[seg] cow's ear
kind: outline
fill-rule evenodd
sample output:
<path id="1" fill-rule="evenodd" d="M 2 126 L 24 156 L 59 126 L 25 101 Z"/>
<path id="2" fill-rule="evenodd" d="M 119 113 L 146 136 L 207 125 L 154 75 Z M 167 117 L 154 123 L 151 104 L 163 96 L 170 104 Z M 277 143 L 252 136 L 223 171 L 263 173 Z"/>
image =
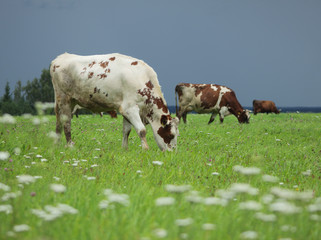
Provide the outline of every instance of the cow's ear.
<path id="1" fill-rule="evenodd" d="M 162 125 L 162 126 L 166 126 L 168 122 L 168 117 L 166 115 L 162 115 L 160 121 Z"/>

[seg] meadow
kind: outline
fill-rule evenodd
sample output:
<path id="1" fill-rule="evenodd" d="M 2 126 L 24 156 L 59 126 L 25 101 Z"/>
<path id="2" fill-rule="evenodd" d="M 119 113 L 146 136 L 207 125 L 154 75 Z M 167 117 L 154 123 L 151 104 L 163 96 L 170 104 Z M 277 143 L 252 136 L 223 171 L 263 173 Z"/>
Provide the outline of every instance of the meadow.
<path id="1" fill-rule="evenodd" d="M 75 147 L 67 147 L 64 137 L 58 142 L 55 133 L 55 117 L 42 115 L 17 117 L 13 119 L 9 116 L 0 118 L 0 239 L 30 239 L 34 240 L 71 239 L 133 239 L 137 240 L 172 239 L 321 239 L 321 146 L 320 141 L 321 113 L 283 113 L 268 115 L 264 114 L 252 115 L 249 124 L 239 124 L 234 116 L 226 117 L 222 125 L 217 118 L 211 125 L 207 125 L 210 115 L 187 115 L 187 124 L 179 124 L 178 148 L 171 152 L 160 152 L 154 140 L 150 126 L 147 127 L 147 139 L 150 149 L 146 151 L 141 150 L 139 138 L 133 129 L 130 135 L 128 151 L 121 148 L 122 130 L 122 116 L 112 120 L 109 116 L 83 115 L 72 119 L 72 135 Z"/>

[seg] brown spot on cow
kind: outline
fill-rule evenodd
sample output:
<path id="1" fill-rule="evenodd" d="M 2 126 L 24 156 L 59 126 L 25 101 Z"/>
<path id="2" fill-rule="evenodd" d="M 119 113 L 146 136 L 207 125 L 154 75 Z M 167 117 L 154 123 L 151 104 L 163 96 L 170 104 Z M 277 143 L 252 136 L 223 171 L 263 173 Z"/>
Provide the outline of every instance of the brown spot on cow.
<path id="1" fill-rule="evenodd" d="M 113 57 L 109 58 L 110 61 L 114 61 L 116 58 L 117 57 Z"/>
<path id="2" fill-rule="evenodd" d="M 61 66 L 59 65 L 54 65 L 53 68 L 53 72 L 55 72 L 56 68 L 59 68 Z"/>
<path id="3" fill-rule="evenodd" d="M 108 77 L 107 76 L 107 74 L 104 73 L 96 75 L 101 79 Z"/>
<path id="4" fill-rule="evenodd" d="M 202 94 L 200 98 L 201 100 L 201 107 L 205 108 L 203 109 L 208 109 L 213 108 L 216 104 L 218 100 L 219 96 L 218 95 L 220 91 L 220 89 L 217 90 L 219 91 L 214 91 L 212 87 L 209 85 L 207 85 L 200 91 Z"/>
<path id="5" fill-rule="evenodd" d="M 94 74 L 93 72 L 89 72 L 88 75 L 88 79 L 92 78 Z"/>
<path id="6" fill-rule="evenodd" d="M 99 63 L 102 68 L 106 68 L 108 66 L 109 62 L 107 61 L 102 61 Z"/>
<path id="7" fill-rule="evenodd" d="M 167 107 L 162 98 L 156 97 L 154 97 L 151 90 L 152 90 L 151 86 L 148 81 L 148 83 L 146 83 L 146 86 L 149 85 L 149 87 L 144 88 L 137 91 L 140 95 L 144 97 L 145 96 L 147 97 L 145 101 L 145 105 L 146 103 L 147 105 L 152 103 L 156 105 L 159 108 L 157 109 L 162 109 L 164 113 L 168 113 L 169 112 Z"/>
<path id="8" fill-rule="evenodd" d="M 132 62 L 131 65 L 137 65 L 138 63 L 138 61 L 134 61 L 136 62 Z"/>
<path id="9" fill-rule="evenodd" d="M 163 139 L 165 143 L 169 145 L 171 141 L 174 137 L 174 136 L 171 132 L 171 124 L 166 124 L 168 120 L 170 120 L 172 119 L 170 115 L 162 115 L 160 120 L 162 125 L 164 125 L 164 126 L 159 128 L 157 132 Z"/>
<path id="10" fill-rule="evenodd" d="M 150 89 L 152 90 L 154 86 L 151 81 L 148 81 L 145 85 Z"/>
<path id="11" fill-rule="evenodd" d="M 96 62 L 94 61 L 87 66 L 91 68 L 92 68 L 94 64 L 95 66 Z"/>
<path id="12" fill-rule="evenodd" d="M 94 88 L 94 93 L 98 92 L 97 91 L 97 87 Z"/>

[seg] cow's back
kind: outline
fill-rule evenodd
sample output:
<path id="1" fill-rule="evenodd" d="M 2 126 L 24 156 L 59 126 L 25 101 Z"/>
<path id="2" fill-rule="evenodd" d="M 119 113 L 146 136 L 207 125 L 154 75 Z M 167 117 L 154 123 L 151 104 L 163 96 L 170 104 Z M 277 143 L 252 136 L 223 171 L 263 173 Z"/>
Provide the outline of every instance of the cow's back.
<path id="1" fill-rule="evenodd" d="M 118 109 L 125 98 L 128 101 L 137 101 L 138 96 L 136 92 L 146 86 L 146 83 L 150 81 L 153 85 L 155 94 L 162 96 L 161 90 L 157 78 L 155 71 L 144 62 L 135 58 L 115 53 L 114 54 L 83 56 L 65 53 L 53 60 L 51 66 L 51 72 L 53 84 L 56 92 L 61 91 L 73 98 L 81 105 L 87 108 L 97 108 L 87 101 L 95 102 L 103 108 L 112 109 Z"/>

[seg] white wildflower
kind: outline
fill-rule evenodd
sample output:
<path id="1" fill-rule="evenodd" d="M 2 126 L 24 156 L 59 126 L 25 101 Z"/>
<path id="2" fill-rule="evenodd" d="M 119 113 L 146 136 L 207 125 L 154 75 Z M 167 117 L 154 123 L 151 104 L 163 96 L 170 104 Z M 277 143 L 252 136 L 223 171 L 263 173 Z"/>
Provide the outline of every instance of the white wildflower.
<path id="1" fill-rule="evenodd" d="M 220 189 L 216 191 L 217 195 L 226 200 L 230 200 L 234 198 L 236 194 L 237 193 L 232 191 Z"/>
<path id="2" fill-rule="evenodd" d="M 35 125 L 40 125 L 41 122 L 39 118 L 38 117 L 34 117 L 36 118 L 33 118 L 32 123 Z"/>
<path id="3" fill-rule="evenodd" d="M 57 208 L 64 213 L 73 214 L 77 214 L 78 212 L 78 210 L 74 208 L 69 205 L 60 203 L 58 203 Z"/>
<path id="4" fill-rule="evenodd" d="M 310 218 L 311 220 L 320 222 L 321 220 L 321 216 L 317 214 L 314 214 L 310 215 Z"/>
<path id="5" fill-rule="evenodd" d="M 18 147 L 14 148 L 14 151 L 15 155 L 20 155 L 21 151 L 22 150 Z"/>
<path id="6" fill-rule="evenodd" d="M 11 205 L 7 204 L 3 205 L 0 205 L 0 212 L 3 212 L 7 214 L 11 214 L 13 211 L 13 209 Z"/>
<path id="7" fill-rule="evenodd" d="M 188 191 L 192 188 L 191 187 L 190 185 L 177 185 L 167 184 L 169 185 L 165 185 L 165 190 L 171 193 L 183 193 Z"/>
<path id="8" fill-rule="evenodd" d="M 153 234 L 154 232 L 154 235 L 158 238 L 165 238 L 167 235 L 167 231 L 165 229 L 157 228 L 159 229 L 154 229 Z"/>
<path id="9" fill-rule="evenodd" d="M 21 194 L 21 191 L 16 191 L 18 192 L 8 192 L 4 194 L 1 198 L 2 201 L 8 201 L 9 199 L 13 199 L 19 196 L 21 196 L 22 192 Z"/>
<path id="10" fill-rule="evenodd" d="M 271 193 L 280 198 L 290 200 L 298 200 L 307 201 L 313 198 L 313 192 L 311 191 L 301 192 L 297 192 L 292 190 L 279 188 L 280 187 L 274 187 L 272 188 L 271 189 Z"/>
<path id="11" fill-rule="evenodd" d="M 9 114 L 5 113 L 1 118 L 0 116 L 0 122 L 4 124 L 14 124 L 16 123 L 16 119 L 12 116 Z"/>
<path id="12" fill-rule="evenodd" d="M 256 218 L 265 222 L 275 222 L 277 218 L 276 215 L 272 214 L 265 214 L 261 212 L 257 212 L 255 215 Z"/>
<path id="13" fill-rule="evenodd" d="M 66 187 L 64 185 L 60 184 L 51 184 L 50 187 L 50 189 L 57 193 L 62 193 L 66 191 Z"/>
<path id="14" fill-rule="evenodd" d="M 94 167 L 98 167 L 98 165 L 96 164 L 91 165 L 92 169 Z"/>
<path id="15" fill-rule="evenodd" d="M 22 225 L 16 225 L 13 227 L 13 231 L 16 232 L 22 232 L 29 231 L 30 229 L 30 227 L 29 226 L 25 224 L 20 224 Z"/>
<path id="16" fill-rule="evenodd" d="M 191 203 L 199 203 L 204 199 L 201 196 L 200 197 L 197 191 L 192 191 L 188 194 L 190 195 L 185 196 L 185 200 Z"/>
<path id="17" fill-rule="evenodd" d="M 37 154 L 36 157 L 38 158 L 42 158 L 42 155 Z"/>
<path id="18" fill-rule="evenodd" d="M 252 195 L 257 195 L 259 192 L 260 191 L 256 188 L 251 187 L 249 184 L 243 183 L 233 183 L 230 188 L 230 191 L 237 193 L 246 193 Z"/>
<path id="19" fill-rule="evenodd" d="M 188 218 L 184 219 L 179 219 L 175 220 L 175 224 L 178 226 L 183 227 L 190 225 L 193 223 L 193 219 L 191 218 Z"/>
<path id="20" fill-rule="evenodd" d="M 22 175 L 18 176 L 15 176 L 18 178 L 18 182 L 23 184 L 27 184 L 27 185 L 31 183 L 35 182 L 36 179 L 32 176 L 28 175 Z"/>
<path id="21" fill-rule="evenodd" d="M 263 206 L 259 203 L 255 201 L 251 200 L 248 201 L 239 203 L 241 204 L 239 204 L 239 209 L 246 210 L 252 210 L 257 211 L 261 209 L 262 207 Z"/>
<path id="22" fill-rule="evenodd" d="M 53 179 L 56 179 L 54 180 L 59 181 L 61 179 L 59 177 L 55 177 L 54 175 Z"/>
<path id="23" fill-rule="evenodd" d="M 10 187 L 0 182 L 0 190 L 6 191 L 10 191 L 12 189 Z"/>
<path id="24" fill-rule="evenodd" d="M 47 162 L 48 160 L 44 158 L 43 159 L 42 157 L 41 162 Z"/>
<path id="25" fill-rule="evenodd" d="M 311 174 L 311 170 L 307 170 L 301 173 L 305 176 L 310 176 Z"/>
<path id="26" fill-rule="evenodd" d="M 122 194 L 112 193 L 108 195 L 108 201 L 111 203 L 118 203 L 125 206 L 128 206 L 130 202 L 129 201 L 129 196 L 125 194 Z"/>
<path id="27" fill-rule="evenodd" d="M 88 181 L 92 180 L 96 180 L 96 177 L 87 177 L 87 180 L 90 180 Z"/>
<path id="28" fill-rule="evenodd" d="M 212 175 L 217 176 L 220 174 L 217 172 L 213 172 Z"/>
<path id="29" fill-rule="evenodd" d="M 226 206 L 228 204 L 228 200 L 223 198 L 213 197 L 207 197 L 209 198 L 204 198 L 203 203 L 206 205 L 215 205 Z"/>
<path id="30" fill-rule="evenodd" d="M 0 151 L 0 160 L 2 160 L 3 161 L 8 159 L 10 155 L 9 152 L 6 152 Z"/>
<path id="31" fill-rule="evenodd" d="M 258 236 L 257 232 L 253 231 L 246 231 L 242 233 L 241 232 L 240 237 L 243 239 L 257 239 L 258 237 Z"/>
<path id="32" fill-rule="evenodd" d="M 309 205 L 307 208 L 309 212 L 321 212 L 321 197 L 319 197 L 319 199 L 318 197 L 314 203 Z"/>
<path id="33" fill-rule="evenodd" d="M 163 162 L 161 161 L 153 161 L 151 162 L 155 165 L 159 165 L 159 166 L 163 165 Z"/>
<path id="34" fill-rule="evenodd" d="M 207 223 L 206 223 L 202 225 L 202 229 L 207 231 L 211 230 L 215 230 L 216 226 L 215 224 Z"/>
<path id="35" fill-rule="evenodd" d="M 287 214 L 292 214 L 299 213 L 301 212 L 301 208 L 298 207 L 292 203 L 288 202 L 284 200 L 280 200 L 274 203 L 270 204 L 269 209 L 272 211 Z"/>
<path id="36" fill-rule="evenodd" d="M 296 232 L 297 228 L 295 226 L 287 225 L 282 225 L 281 228 L 282 231 L 287 232 Z"/>
<path id="37" fill-rule="evenodd" d="M 173 205 L 175 203 L 175 199 L 172 197 L 159 197 L 161 198 L 157 198 L 155 201 L 156 206 L 166 206 Z"/>
<path id="38" fill-rule="evenodd" d="M 22 118 L 29 119 L 33 116 L 29 113 L 25 113 L 22 115 L 24 117 Z"/>
<path id="39" fill-rule="evenodd" d="M 256 167 L 243 167 L 239 165 L 237 165 L 233 167 L 233 170 L 240 173 L 244 175 L 256 175 L 260 174 L 261 171 L 262 170 Z"/>
<path id="40" fill-rule="evenodd" d="M 279 180 L 277 177 L 269 175 L 263 175 L 262 178 L 263 181 L 273 183 L 280 181 Z"/>
<path id="41" fill-rule="evenodd" d="M 109 201 L 107 200 L 102 200 L 101 202 L 100 200 L 99 207 L 100 209 L 104 209 L 108 208 L 109 204 Z"/>

